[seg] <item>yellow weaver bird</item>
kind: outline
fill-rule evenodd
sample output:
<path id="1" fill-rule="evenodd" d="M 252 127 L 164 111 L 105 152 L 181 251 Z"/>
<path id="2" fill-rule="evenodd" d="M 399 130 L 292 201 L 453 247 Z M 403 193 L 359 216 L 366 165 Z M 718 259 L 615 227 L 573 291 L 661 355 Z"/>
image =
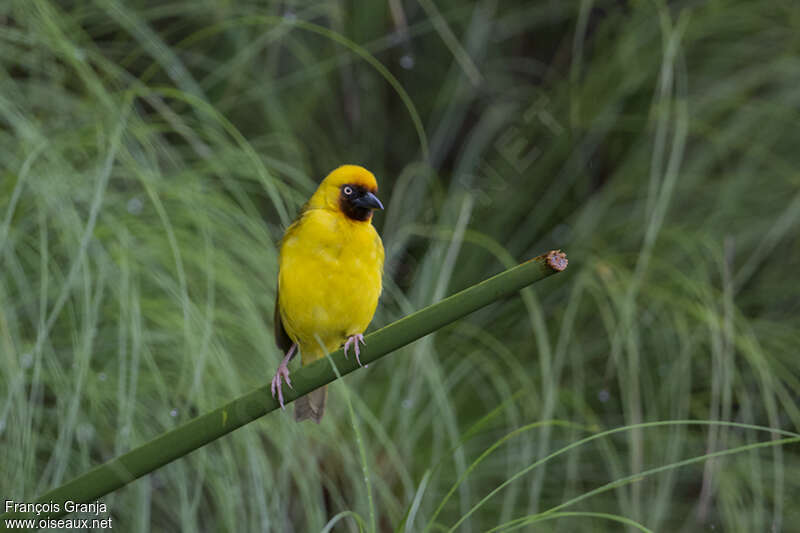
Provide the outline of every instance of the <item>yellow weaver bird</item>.
<path id="1" fill-rule="evenodd" d="M 376 195 L 377 183 L 373 173 L 357 165 L 343 165 L 331 171 L 302 209 L 296 221 L 288 228 L 281 242 L 278 279 L 274 318 L 276 343 L 285 354 L 271 383 L 272 397 L 277 395 L 280 405 L 284 408 L 282 381 L 291 387 L 288 364 L 299 349 L 303 365 L 326 356 L 344 344 L 345 357 L 352 344 L 359 365 L 360 343 L 364 343 L 363 334 L 373 317 L 382 288 L 384 253 L 382 242 L 372 223 L 373 210 L 384 208 Z M 320 421 L 324 411 L 327 392 L 325 386 L 295 400 L 295 419 Z"/>

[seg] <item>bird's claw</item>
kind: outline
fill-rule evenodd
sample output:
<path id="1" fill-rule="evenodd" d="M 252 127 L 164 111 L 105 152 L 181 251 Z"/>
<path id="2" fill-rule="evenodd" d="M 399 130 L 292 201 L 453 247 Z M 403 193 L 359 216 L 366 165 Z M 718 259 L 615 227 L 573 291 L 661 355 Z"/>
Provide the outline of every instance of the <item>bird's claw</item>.
<path id="1" fill-rule="evenodd" d="M 282 389 L 282 385 L 281 380 L 283 379 L 288 386 L 292 388 L 289 372 L 288 365 L 284 363 L 281 363 L 278 368 L 271 382 L 271 390 L 272 396 L 274 399 L 277 393 L 279 403 L 281 408 L 285 410 L 285 407 Z"/>
<path id="2" fill-rule="evenodd" d="M 366 345 L 363 334 L 356 334 L 347 338 L 347 339 L 344 345 L 344 354 L 346 359 L 348 355 L 348 349 L 352 343 L 353 344 L 357 362 L 361 366 L 367 366 L 362 364 L 359 357 L 360 353 L 360 348 L 359 343 Z"/>

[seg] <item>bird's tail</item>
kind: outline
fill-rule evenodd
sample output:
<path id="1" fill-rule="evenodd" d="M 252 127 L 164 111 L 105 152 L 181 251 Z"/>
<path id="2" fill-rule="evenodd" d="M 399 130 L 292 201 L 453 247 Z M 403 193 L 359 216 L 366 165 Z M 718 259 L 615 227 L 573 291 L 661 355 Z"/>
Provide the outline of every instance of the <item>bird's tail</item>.
<path id="1" fill-rule="evenodd" d="M 309 393 L 295 400 L 295 420 L 299 422 L 308 419 L 310 419 L 319 424 L 323 415 L 327 396 L 327 385 Z"/>

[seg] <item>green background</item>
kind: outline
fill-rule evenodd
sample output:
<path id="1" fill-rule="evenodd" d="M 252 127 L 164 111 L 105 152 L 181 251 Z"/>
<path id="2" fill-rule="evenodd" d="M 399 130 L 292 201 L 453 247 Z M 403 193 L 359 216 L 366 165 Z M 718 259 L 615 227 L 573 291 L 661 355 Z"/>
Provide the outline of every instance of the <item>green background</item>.
<path id="1" fill-rule="evenodd" d="M 25 502 L 91 468 L 269 381 L 280 358 L 272 336 L 277 240 L 322 177 L 339 163 L 360 163 L 376 173 L 385 210 L 374 219 L 387 249 L 385 287 L 373 329 L 545 251 L 560 247 L 569 255 L 569 270 L 427 337 L 330 386 L 329 408 L 321 425 L 295 424 L 288 413 L 273 413 L 102 499 L 120 531 L 267 531 L 450 530 L 483 531 L 529 516 L 538 531 L 769 531 L 792 531 L 800 517 L 800 451 L 796 444 L 768 445 L 777 432 L 711 422 L 723 421 L 797 432 L 800 428 L 800 285 L 800 149 L 800 5 L 792 1 L 568 1 L 184 2 L 19 0 L 0 3 L 0 496 Z M 741 451 L 711 460 L 682 461 L 738 447 Z M 615 428 L 623 430 L 585 442 L 580 439 Z M 527 469 L 565 446 L 569 450 Z"/>

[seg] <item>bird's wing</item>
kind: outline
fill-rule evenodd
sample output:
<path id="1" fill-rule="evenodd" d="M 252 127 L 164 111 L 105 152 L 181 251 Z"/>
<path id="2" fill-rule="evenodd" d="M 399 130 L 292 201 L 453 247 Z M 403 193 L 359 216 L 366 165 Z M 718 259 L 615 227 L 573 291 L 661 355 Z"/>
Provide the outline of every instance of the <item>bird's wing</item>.
<path id="1" fill-rule="evenodd" d="M 286 354 L 293 344 L 292 340 L 289 336 L 283 324 L 280 311 L 279 302 L 279 282 L 276 282 L 276 290 L 274 310 L 274 333 L 276 345 Z M 301 208 L 297 216 L 287 229 L 284 235 L 278 245 L 279 250 L 282 246 L 283 240 L 292 232 L 297 228 L 308 209 L 308 201 Z"/>
<path id="2" fill-rule="evenodd" d="M 288 352 L 291 347 L 293 342 L 286 331 L 282 321 L 279 305 L 279 295 L 277 287 L 276 289 L 276 294 L 274 310 L 274 333 L 276 344 L 284 353 Z"/>

